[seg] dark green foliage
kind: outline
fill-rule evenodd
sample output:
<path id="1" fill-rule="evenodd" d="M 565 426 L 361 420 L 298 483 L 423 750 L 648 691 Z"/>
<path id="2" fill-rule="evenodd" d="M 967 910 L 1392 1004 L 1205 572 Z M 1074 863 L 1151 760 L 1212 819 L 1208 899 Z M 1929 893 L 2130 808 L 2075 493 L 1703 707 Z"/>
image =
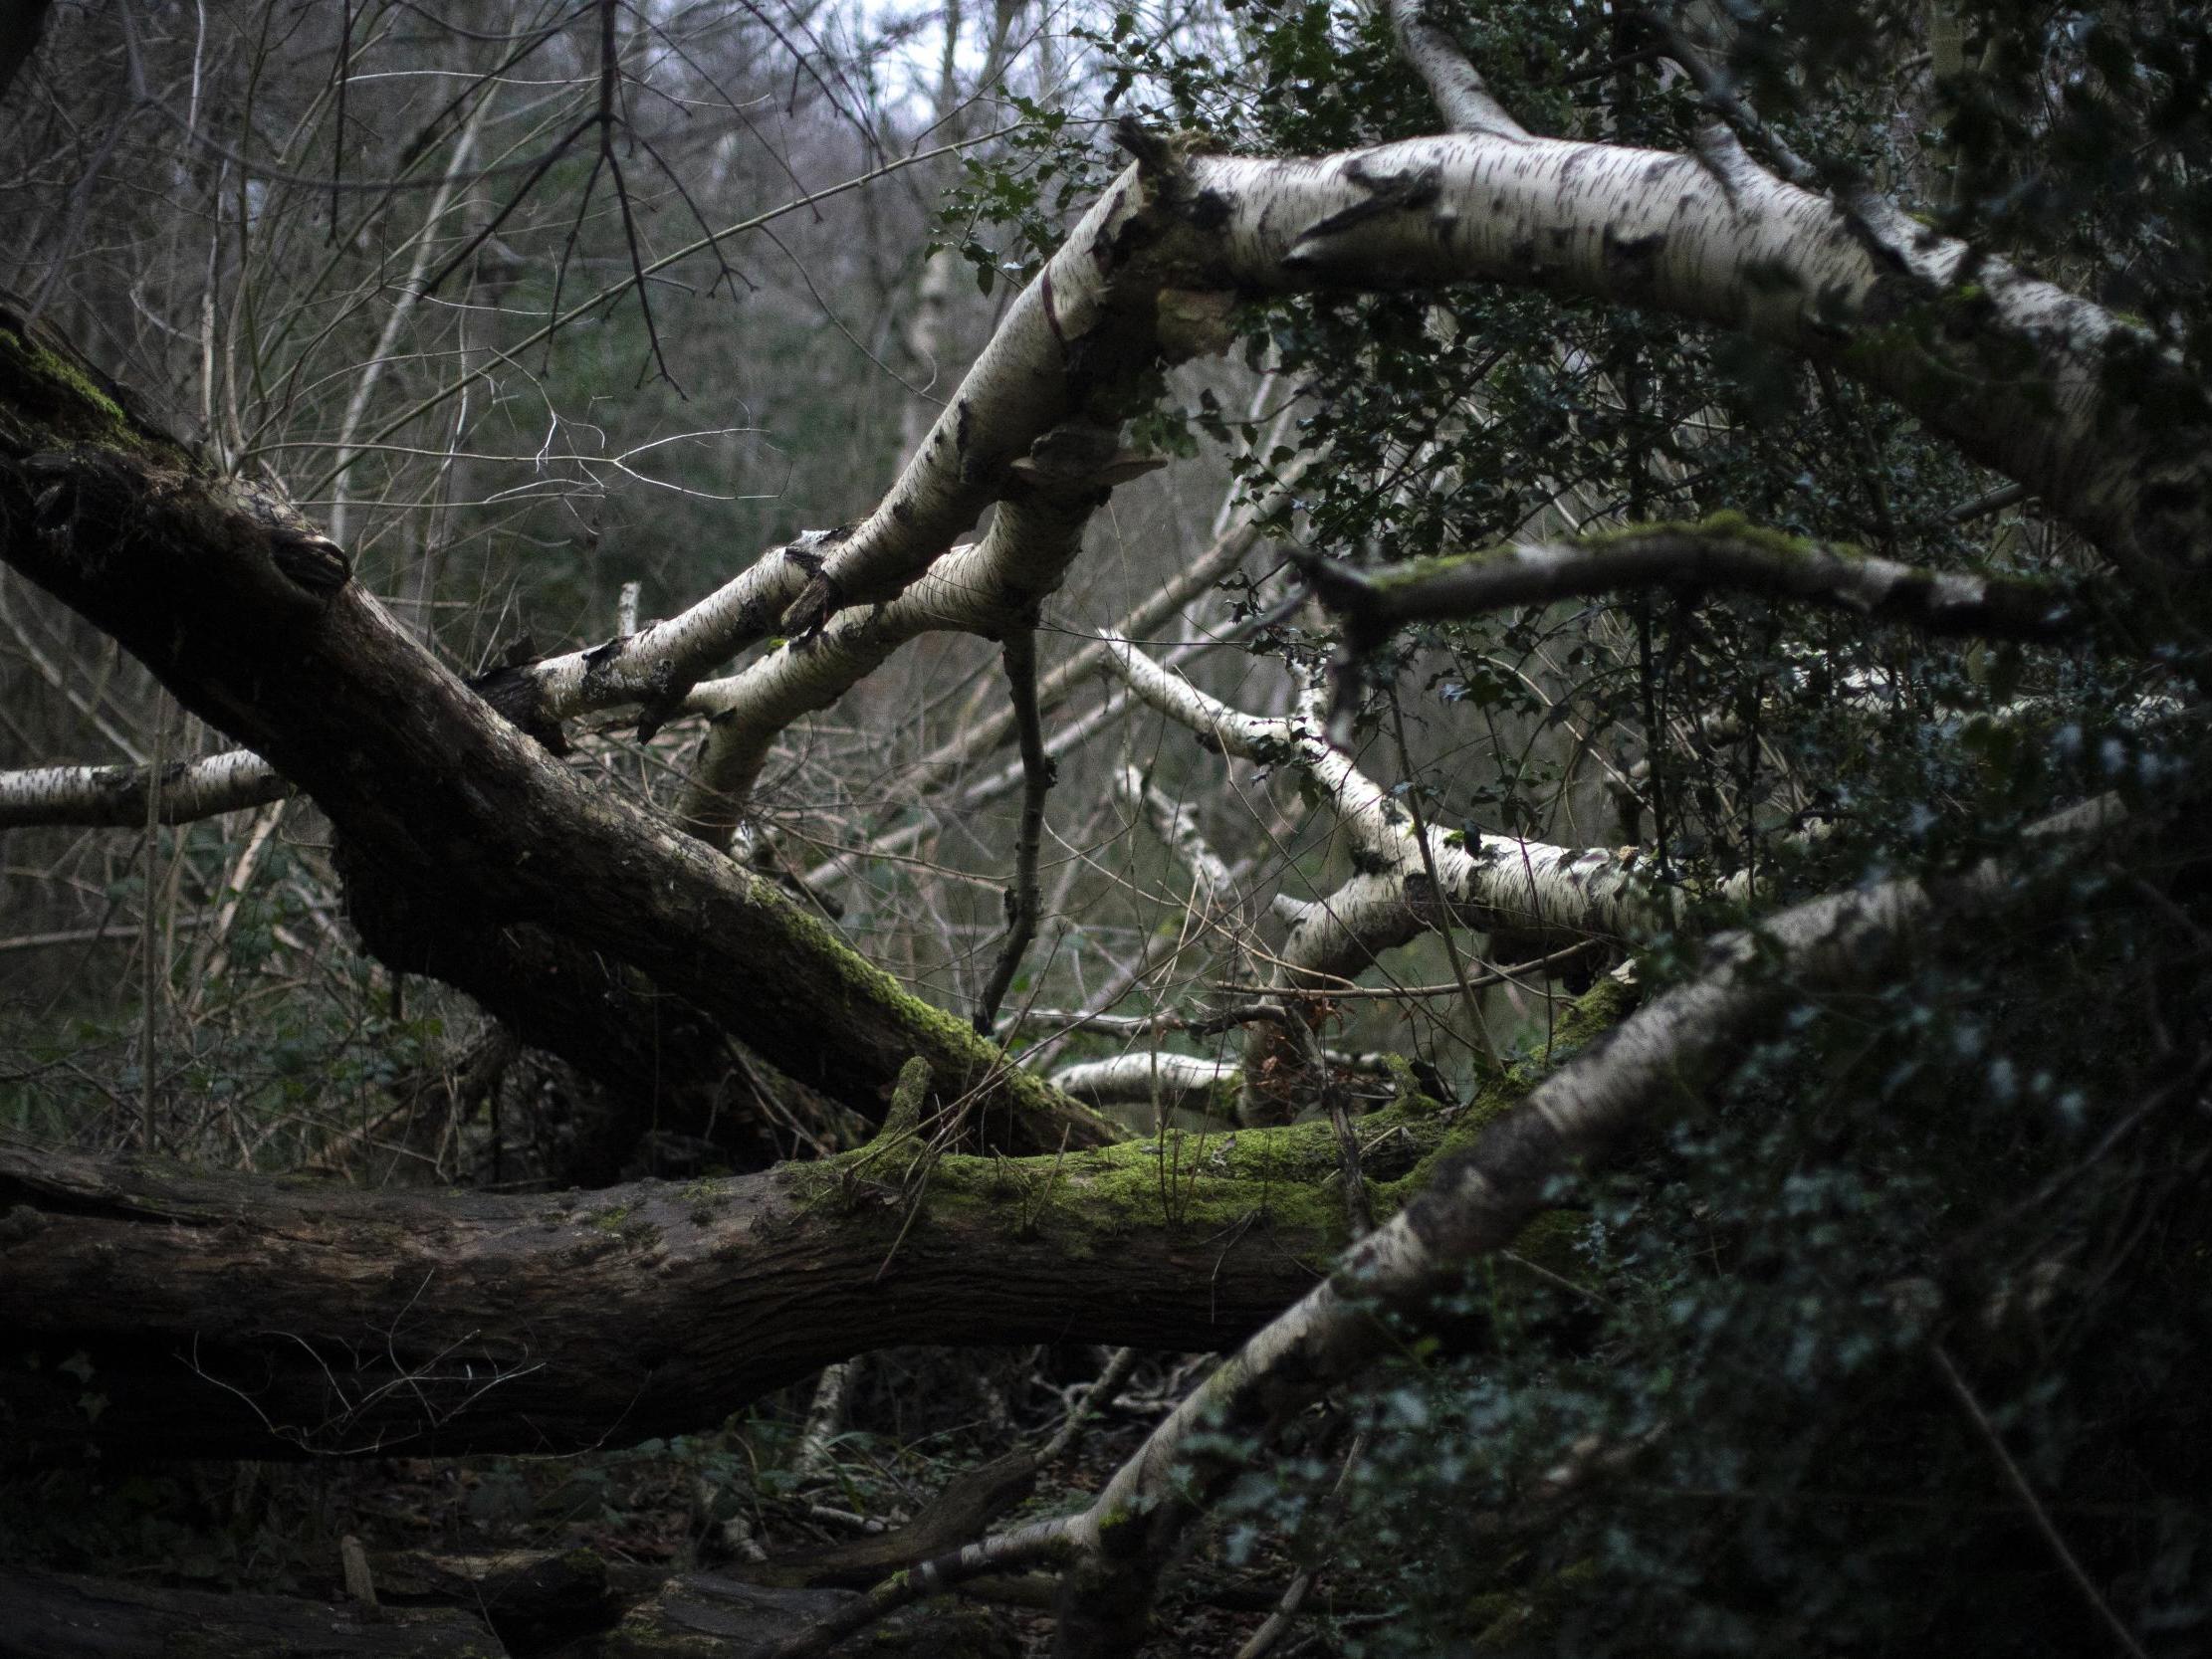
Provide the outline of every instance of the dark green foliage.
<path id="1" fill-rule="evenodd" d="M 1398 1621 L 1345 1629 L 1347 1653 L 1833 1653 L 1937 1650 L 2063 1654 L 2097 1650 L 2105 1637 L 1987 1447 L 1982 1413 L 2085 1568 L 2152 1652 L 2197 1652 L 2212 1621 L 2206 1505 L 2212 1470 L 2196 1379 L 2212 1356 L 2212 1227 L 2197 1192 L 2212 1141 L 2200 1104 L 2205 1061 L 2168 1050 L 2176 1020 L 2212 989 L 2195 939 L 2075 870 L 2036 893 L 2033 924 L 1932 954 L 1911 976 L 1871 996 L 1805 1001 L 1744 1060 L 1704 1113 L 1651 1139 L 1630 1167 L 1560 1195 L 1583 1209 L 1584 1284 L 1534 1288 L 1508 1263 L 1473 1275 L 1453 1315 L 1486 1333 L 1472 1357 L 1409 1357 L 1377 1382 L 1363 1409 L 1369 1433 L 1334 1555 L 1343 1584 L 1382 1578 L 1405 1611 Z M 1255 1480 L 1243 1490 L 1231 1527 L 1295 1528 L 1336 1473 L 1316 1459 L 1287 1493 Z M 1965 1382 L 1971 1405 L 1944 1380 L 1939 1351 Z"/>
<path id="2" fill-rule="evenodd" d="M 2114 1646 L 2061 1548 L 2146 1650 L 2181 1655 L 2212 1641 L 2212 1442 L 2201 1380 L 2212 1357 L 2212 1226 L 2197 1191 L 2212 1145 L 2204 1104 L 2207 906 L 2200 855 L 2204 736 L 2187 706 L 2204 664 L 2109 632 L 2071 652 L 1942 644 L 1758 601 L 1667 592 L 1433 628 L 1398 638 L 1371 667 L 1370 726 L 1388 755 L 1394 703 L 1436 744 L 1482 755 L 1409 780 L 1433 819 L 1477 833 L 1642 841 L 1667 878 L 1698 887 L 1750 869 L 1754 910 L 1877 878 L 1945 880 L 1996 854 L 2019 871 L 2019 902 L 2003 925 L 1932 935 L 1910 971 L 1868 995 L 1796 998 L 1693 1115 L 1651 1137 L 1627 1168 L 1561 1195 L 1584 1212 L 1585 1283 L 1536 1285 L 1509 1263 L 1482 1268 L 1445 1322 L 1471 1354 L 1421 1342 L 1363 1403 L 1366 1445 L 1334 1500 L 1344 1438 L 1254 1469 L 1236 1491 L 1220 1540 L 1232 1559 L 1302 1535 L 1353 1612 L 1331 1631 L 1345 1653 L 2081 1653 Z M 1253 490 L 1320 454 L 1296 488 L 1298 537 L 1324 556 L 1366 564 L 1715 511 L 1935 568 L 2081 575 L 2089 551 L 2036 515 L 1953 514 L 1997 484 L 1857 386 L 1748 340 L 1544 297 L 1481 288 L 1448 295 L 1300 298 L 1251 313 L 1245 353 L 1312 394 L 1295 440 L 1251 468 Z M 1931 85 L 1911 57 L 1926 8 L 1788 5 L 1678 9 L 1728 84 L 1841 193 L 1873 183 L 1954 233 L 2144 316 L 2200 378 L 2207 237 L 2206 25 L 2197 8 L 2095 12 L 1961 5 L 1965 71 Z M 1101 35 L 1124 105 L 1243 149 L 1316 152 L 1435 129 L 1425 98 L 1370 15 L 1313 5 L 1238 12 L 1250 58 L 1202 61 L 1118 27 Z M 1683 77 L 1654 78 L 1655 35 L 1586 7 L 1439 6 L 1502 102 L 1536 131 L 1683 149 L 1708 114 Z M 2117 790 L 2141 832 L 2074 859 L 2023 851 L 2023 830 L 2062 804 Z M 1731 904 L 1645 956 L 1655 985 L 1697 970 L 1701 932 L 1741 915 Z M 1620 827 L 1591 833 L 1591 774 L 1605 768 Z M 1192 421 L 1213 437 L 1250 435 L 1202 401 Z"/>

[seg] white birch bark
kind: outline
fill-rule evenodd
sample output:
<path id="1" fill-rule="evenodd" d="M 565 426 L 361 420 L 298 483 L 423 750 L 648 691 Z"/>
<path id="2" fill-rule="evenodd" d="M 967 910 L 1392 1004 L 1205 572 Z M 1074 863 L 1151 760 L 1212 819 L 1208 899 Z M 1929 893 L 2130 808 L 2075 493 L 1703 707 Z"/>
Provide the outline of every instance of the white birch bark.
<path id="1" fill-rule="evenodd" d="M 2160 594 L 2173 565 L 2193 564 L 2212 484 L 2212 451 L 2200 429 L 2135 420 L 2123 397 L 2173 369 L 2146 339 L 2092 304 L 1920 228 L 1872 197 L 1843 208 L 1759 170 L 1729 141 L 1700 157 L 1486 131 L 1412 140 L 1311 160 L 1177 155 L 1165 144 L 1111 187 L 1019 299 L 890 492 L 862 524 L 781 548 L 675 619 L 523 670 L 553 719 L 632 702 L 667 714 L 714 665 L 784 624 L 808 633 L 846 605 L 892 600 L 1012 485 L 1028 449 L 1104 383 L 1222 342 L 1225 296 L 1313 288 L 1385 288 L 1488 280 L 1631 304 L 1753 334 L 1835 365 L 1891 396 L 1970 455 L 2022 482 Z M 733 744 L 731 765 L 711 764 L 700 786 L 728 801 L 748 782 L 746 744 Z M 2127 355 L 2128 374 L 2103 372 L 2116 353 Z"/>
<path id="2" fill-rule="evenodd" d="M 1191 603 L 1236 571 L 1259 540 L 1259 524 L 1284 504 L 1288 488 L 1269 492 L 1255 507 L 1237 512 L 1201 554 L 1161 587 L 1039 679 L 1038 700 L 1040 712 L 1052 711 L 1105 662 L 1110 640 L 1147 637 Z M 1001 709 L 971 725 L 918 762 L 923 771 L 933 773 L 959 766 L 999 747 L 1013 728 L 1012 711 Z"/>
<path id="3" fill-rule="evenodd" d="M 1404 56 L 1426 83 L 1440 113 L 1451 130 L 1511 138 L 1527 137 L 1526 131 L 1493 97 L 1467 57 L 1445 29 L 1428 19 L 1422 0 L 1388 0 L 1388 14 Z"/>
<path id="4" fill-rule="evenodd" d="M 636 634 L 548 660 L 529 671 L 555 719 L 630 702 L 670 705 L 722 661 L 773 633 L 786 610 L 807 597 L 806 613 L 784 624 L 794 632 L 811 632 L 843 604 L 893 599 L 991 506 L 1030 447 L 1075 410 L 1066 365 L 1068 342 L 1094 332 L 1103 321 L 1116 245 L 1145 204 L 1133 167 L 1082 219 L 1054 259 L 1014 305 L 887 495 L 860 524 L 809 535 L 771 553 L 705 600 Z M 709 786 L 730 794 L 730 779 Z"/>
<path id="5" fill-rule="evenodd" d="M 1136 766 L 1125 766 L 1115 775 L 1115 797 L 1127 807 L 1141 811 L 1163 845 L 1192 878 L 1195 896 L 1210 910 L 1233 904 L 1233 880 L 1228 866 L 1213 849 L 1200 826 L 1195 805 L 1188 800 L 1175 800 L 1147 781 Z"/>
<path id="6" fill-rule="evenodd" d="M 40 825 L 142 827 L 146 820 L 150 768 L 136 765 L 51 766 L 0 772 L 0 828 Z M 265 804 L 290 794 L 291 786 L 260 756 L 246 750 L 234 750 L 161 768 L 157 817 L 164 824 L 180 823 Z"/>
<path id="7" fill-rule="evenodd" d="M 1212 1059 L 1166 1051 L 1147 1050 L 1073 1065 L 1053 1073 L 1050 1080 L 1057 1089 L 1088 1105 L 1102 1106 L 1156 1103 L 1167 1108 L 1209 1112 L 1218 1110 L 1223 1087 L 1234 1083 L 1242 1067 L 1238 1059 Z"/>
<path id="8" fill-rule="evenodd" d="M 1333 893 L 1310 902 L 1279 895 L 1274 907 L 1291 925 L 1275 952 L 1271 989 L 1311 991 L 1345 985 L 1383 954 L 1429 931 L 1460 926 L 1491 935 L 1491 953 L 1501 959 L 1526 959 L 1597 936 L 1624 938 L 1650 932 L 1675 915 L 1676 895 L 1650 882 L 1634 849 L 1569 849 L 1512 837 L 1482 837 L 1470 848 L 1464 835 L 1428 828 L 1426 857 L 1409 812 L 1325 737 L 1318 697 L 1286 719 L 1256 717 L 1228 708 L 1125 643 L 1119 641 L 1110 659 L 1139 699 L 1192 730 L 1222 753 L 1302 771 L 1323 795 L 1360 852 L 1361 871 Z M 1287 1030 L 1262 1025 L 1246 1041 L 1242 1116 L 1247 1123 L 1286 1121 L 1307 1103 L 1306 1055 Z"/>
<path id="9" fill-rule="evenodd" d="M 1527 956 L 1593 935 L 1630 938 L 1671 919 L 1672 901 L 1647 881 L 1633 849 L 1570 849 L 1508 836 L 1484 836 L 1471 848 L 1458 835 L 1430 829 L 1428 862 L 1414 837 L 1410 815 L 1346 755 L 1326 742 L 1312 708 L 1285 719 L 1258 718 L 1228 708 L 1122 640 L 1108 658 L 1139 699 L 1230 755 L 1300 769 L 1313 780 L 1370 867 L 1327 900 L 1278 906 L 1293 915 L 1293 928 L 1279 954 L 1303 972 L 1343 978 L 1369 964 L 1374 954 L 1449 918 L 1477 931 L 1510 936 Z M 1429 892 L 1430 860 L 1444 893 Z"/>
<path id="10" fill-rule="evenodd" d="M 2054 585 L 2034 580 L 1935 571 L 1753 529 L 1739 521 L 1714 520 L 1701 524 L 1630 528 L 1579 542 L 1523 540 L 1490 550 L 1421 561 L 1369 579 L 1319 562 L 1308 567 L 1324 602 L 1347 613 L 1360 633 L 1376 637 L 1408 622 L 1465 617 L 1510 607 L 1656 587 L 1729 590 L 1820 605 L 1875 620 L 1899 622 L 1931 633 L 2039 640 L 2057 638 L 2085 621 Z"/>
<path id="11" fill-rule="evenodd" d="M 1091 511 L 1110 485 L 1156 464 L 1118 455 L 1111 432 L 1069 425 L 1046 435 L 1020 469 L 1019 493 L 1000 502 L 985 537 L 933 565 L 921 579 L 887 602 L 840 611 L 819 632 L 791 639 L 733 678 L 696 687 L 688 704 L 709 716 L 708 733 L 678 811 L 683 827 L 716 845 L 726 844 L 777 734 L 805 713 L 828 707 L 879 665 L 899 646 L 927 631 L 958 630 L 995 637 L 1026 623 L 1038 601 L 1057 587 L 1077 553 Z"/>
<path id="12" fill-rule="evenodd" d="M 1880 199 L 1838 205 L 1764 173 L 1726 139 L 1701 157 L 1548 138 L 1458 134 L 1410 140 L 1308 161 L 1207 155 L 1190 162 L 1191 187 L 1217 237 L 1213 280 L 1243 291 L 1407 287 L 1479 279 L 1623 303 L 1743 331 L 1826 361 L 1893 397 L 1969 454 L 2025 484 L 2118 558 L 2164 551 L 2168 531 L 2138 534 L 2142 493 L 2156 483 L 2167 513 L 2198 517 L 2211 462 L 2201 431 L 2158 432 L 2130 417 L 2101 372 L 2115 346 L 2146 376 L 2165 365 L 2147 342 L 2097 306 L 1920 227 Z M 2017 353 L 2025 350 L 2038 396 L 2027 397 Z"/>

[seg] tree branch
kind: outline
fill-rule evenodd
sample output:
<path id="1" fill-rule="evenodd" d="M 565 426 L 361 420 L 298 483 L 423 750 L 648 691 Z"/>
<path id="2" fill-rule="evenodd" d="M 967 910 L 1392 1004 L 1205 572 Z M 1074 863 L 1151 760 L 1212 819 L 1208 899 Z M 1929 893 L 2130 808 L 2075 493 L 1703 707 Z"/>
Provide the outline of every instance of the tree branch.
<path id="1" fill-rule="evenodd" d="M 1388 12 L 1404 56 L 1426 83 L 1440 112 L 1451 130 L 1508 139 L 1526 138 L 1529 134 L 1492 95 L 1460 46 L 1444 27 L 1426 18 L 1425 0 L 1388 0 Z"/>
<path id="2" fill-rule="evenodd" d="M 442 918 L 494 928 L 543 927 L 699 1007 L 784 1072 L 873 1118 L 901 1064 L 922 1054 L 951 1098 L 973 1098 L 979 1131 L 1033 1149 L 1110 1140 L 1116 1131 L 1022 1072 L 959 1021 L 920 1002 L 750 874 L 566 769 L 437 662 L 350 579 L 344 557 L 280 501 L 204 472 L 22 330 L 0 326 L 0 554 L 131 649 L 189 708 L 260 752 L 310 793 L 337 826 L 352 861 L 436 928 Z"/>
<path id="3" fill-rule="evenodd" d="M 1082 1513 L 1065 1523 L 1077 1562 L 1062 1591 L 1062 1652 L 1082 1654 L 1128 1651 L 1142 1632 L 1157 1572 L 1190 1525 L 1214 1505 L 1243 1467 L 1243 1459 L 1194 1444 L 1203 1433 L 1210 1448 L 1265 1439 L 1298 1410 L 1362 1369 L 1398 1341 L 1375 1315 L 1384 1310 L 1422 1327 L 1435 1301 L 1462 1284 L 1469 1264 L 1505 1248 L 1552 1196 L 1558 1179 L 1601 1162 L 1632 1131 L 1676 1109 L 1792 999 L 1872 982 L 1887 974 L 1938 911 L 1932 896 L 1916 883 L 1894 883 L 1823 897 L 1780 914 L 1760 928 L 1715 941 L 1709 970 L 1644 1006 L 1483 1131 L 1470 1148 L 1444 1158 L 1420 1196 L 1346 1252 L 1329 1280 L 1254 1337 L 1161 1424 Z M 2001 909 L 2018 898 L 2016 884 L 1995 865 L 1984 865 L 1946 892 L 1942 909 L 1953 920 Z"/>
<path id="4" fill-rule="evenodd" d="M 1812 604 L 1939 635 L 2049 641 L 2077 635 L 2088 620 L 2075 597 L 2041 580 L 1930 571 L 1823 543 L 1756 529 L 1730 515 L 1699 523 L 1641 526 L 1567 542 L 1527 541 L 1401 566 L 1373 578 L 1313 558 L 1301 562 L 1322 601 L 1349 621 L 1360 644 L 1371 645 L 1406 623 L 1464 618 L 1510 607 L 1659 587 L 1700 592 L 1718 589 Z"/>
<path id="5" fill-rule="evenodd" d="M 1042 900 L 1037 875 L 1043 828 L 1045 799 L 1054 781 L 1055 766 L 1047 756 L 1037 705 L 1035 638 L 1033 624 L 1008 632 L 1002 650 L 1008 690 L 1017 718 L 1024 786 L 1017 836 L 1014 882 L 1004 895 L 1009 929 L 974 1013 L 976 1030 L 987 1037 L 995 1030 L 998 1008 L 1036 932 Z"/>
<path id="6" fill-rule="evenodd" d="M 54 825 L 116 827 L 142 826 L 147 818 L 147 789 L 155 773 L 137 764 L 103 766 L 52 766 L 0 772 L 0 828 Z M 159 772 L 158 822 L 173 825 L 258 806 L 289 796 L 292 786 L 258 755 L 246 750 L 234 750 L 197 760 L 175 762 Z"/>

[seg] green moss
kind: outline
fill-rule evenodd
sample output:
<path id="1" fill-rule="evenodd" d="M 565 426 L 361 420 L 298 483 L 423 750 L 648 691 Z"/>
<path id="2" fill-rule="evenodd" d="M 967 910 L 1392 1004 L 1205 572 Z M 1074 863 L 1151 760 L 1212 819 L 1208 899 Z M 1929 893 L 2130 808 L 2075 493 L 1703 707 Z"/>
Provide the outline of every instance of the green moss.
<path id="1" fill-rule="evenodd" d="M 1524 1063 L 1524 1068 L 1535 1068 L 1527 1080 L 1532 1085 L 1538 1076 L 1547 1075 L 1560 1062 L 1613 1029 L 1635 1006 L 1640 993 L 1636 988 L 1608 974 L 1602 976 L 1582 995 L 1570 1003 L 1554 1022 L 1547 1056 Z"/>
<path id="2" fill-rule="evenodd" d="M 1589 1216 L 1579 1211 L 1554 1210 L 1541 1212 L 1525 1225 L 1511 1247 L 1511 1254 L 1541 1271 L 1536 1277 L 1548 1274 L 1574 1285 L 1586 1285 L 1593 1280 L 1591 1264 L 1580 1248 L 1589 1224 Z M 1510 1262 L 1501 1264 L 1500 1278 L 1509 1280 L 1518 1277 L 1524 1284 L 1531 1276 Z"/>
<path id="3" fill-rule="evenodd" d="M 678 1201 L 686 1206 L 689 1219 L 697 1226 L 706 1227 L 713 1223 L 719 1210 L 727 1205 L 727 1196 L 718 1182 L 701 1178 L 682 1188 L 677 1195 Z"/>
<path id="4" fill-rule="evenodd" d="M 1636 1002 L 1637 990 L 1606 974 L 1586 993 L 1567 1005 L 1554 1022 L 1549 1047 L 1521 1061 L 1484 1089 L 1452 1119 L 1448 1132 L 1405 1177 L 1370 1187 L 1378 1218 L 1403 1206 L 1430 1180 L 1438 1161 L 1470 1145 L 1488 1124 L 1518 1104 L 1569 1057 L 1615 1027 Z"/>
<path id="5" fill-rule="evenodd" d="M 1335 1132 L 1324 1122 L 1261 1130 L 1187 1132 L 1060 1155 L 1016 1159 L 960 1155 L 934 1156 L 929 1165 L 924 1218 L 949 1228 L 1047 1238 L 1073 1258 L 1090 1257 L 1126 1233 L 1166 1231 L 1215 1236 L 1261 1220 L 1289 1247 L 1307 1243 L 1317 1264 L 1342 1247 L 1348 1238 Z M 889 1160 L 874 1146 L 790 1169 L 785 1176 L 800 1202 L 851 1206 L 863 1194 L 903 1190 L 913 1160 Z M 1391 1108 L 1362 1121 L 1366 1133 L 1400 1128 L 1427 1143 L 1446 1133 L 1432 1102 L 1416 1109 Z"/>
<path id="6" fill-rule="evenodd" d="M 1468 1599 L 1465 1610 L 1465 1627 L 1476 1632 L 1471 1645 L 1478 1651 L 1508 1646 L 1522 1630 L 1527 1618 L 1527 1608 L 1517 1595 L 1499 1591 L 1480 1594 Z"/>
<path id="7" fill-rule="evenodd" d="M 1410 1061 L 1405 1056 L 1393 1053 L 1385 1056 L 1384 1061 L 1395 1088 L 1395 1106 L 1404 1111 L 1426 1115 L 1444 1111 L 1441 1103 L 1423 1093 Z"/>
<path id="8" fill-rule="evenodd" d="M 44 346 L 0 313 L 0 385 L 6 386 L 5 412 L 0 412 L 0 439 L 22 447 L 51 448 L 59 444 L 86 444 L 133 450 L 143 448 L 142 434 L 121 405 L 83 368 L 60 352 Z"/>
<path id="9" fill-rule="evenodd" d="M 1756 522 L 1735 511 L 1719 511 L 1701 519 L 1646 522 L 1587 531 L 1573 538 L 1573 546 L 1594 553 L 1616 545 L 1662 535 L 1725 537 L 1784 557 L 1805 557 L 1817 552 L 1825 556 L 1852 558 L 1864 555 L 1852 544 L 1801 538 Z M 1478 549 L 1408 561 L 1369 577 L 1375 592 L 1383 593 L 1413 585 L 1451 571 L 1513 558 L 1516 543 L 1505 542 Z"/>
<path id="10" fill-rule="evenodd" d="M 1332 1126 L 1316 1121 L 1275 1128 L 1197 1132 L 1172 1130 L 1161 1137 L 1062 1154 L 1025 1157 L 937 1155 L 920 1140 L 889 1131 L 868 1146 L 809 1164 L 785 1166 L 781 1176 L 796 1203 L 875 1213 L 888 1231 L 903 1227 L 911 1203 L 923 1204 L 916 1222 L 976 1237 L 1044 1237 L 1074 1260 L 1110 1251 L 1116 1238 L 1135 1233 L 1215 1237 L 1263 1221 L 1282 1244 L 1322 1264 L 1349 1241 L 1339 1147 Z M 1494 1119 L 1517 1104 L 1559 1060 L 1618 1021 L 1635 994 L 1609 977 L 1564 1010 L 1546 1060 L 1537 1056 L 1495 1082 L 1468 1106 L 1451 1111 L 1423 1093 L 1403 1060 L 1394 1067 L 1399 1099 L 1359 1123 L 1363 1141 L 1389 1138 L 1404 1158 L 1420 1153 L 1406 1177 L 1368 1183 L 1370 1206 L 1377 1219 L 1387 1218 L 1425 1184 L 1437 1158 L 1469 1143 Z M 1571 1216 L 1535 1228 L 1527 1259 L 1570 1278 L 1578 1271 Z"/>
<path id="11" fill-rule="evenodd" d="M 856 1006 L 874 1007 L 882 1020 L 895 1028 L 909 1053 L 930 1063 L 940 1094 L 955 1095 L 987 1083 L 992 1110 L 1011 1108 L 1037 1125 L 1036 1141 L 1053 1144 L 1071 1118 L 1089 1123 L 1103 1140 L 1117 1138 L 1120 1133 L 1110 1121 L 1070 1101 L 1037 1076 L 1008 1065 L 1001 1050 L 978 1034 L 968 1020 L 912 995 L 891 975 L 854 950 L 822 923 L 756 882 L 774 914 L 785 942 L 805 960 L 822 965 Z M 817 1006 L 810 996 L 805 1012 L 813 1018 Z"/>

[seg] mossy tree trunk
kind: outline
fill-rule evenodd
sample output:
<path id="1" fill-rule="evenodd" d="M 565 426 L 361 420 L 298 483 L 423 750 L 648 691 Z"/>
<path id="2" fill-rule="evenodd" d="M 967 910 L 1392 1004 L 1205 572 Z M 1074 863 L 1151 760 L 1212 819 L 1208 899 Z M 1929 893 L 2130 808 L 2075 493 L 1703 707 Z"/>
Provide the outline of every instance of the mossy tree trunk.
<path id="1" fill-rule="evenodd" d="M 909 1128 L 841 1157 L 716 1180 L 636 1183 L 593 1192 L 527 1196 L 365 1191 L 268 1177 L 209 1175 L 0 1147 L 0 1408 L 15 1455 L 53 1458 L 83 1451 L 208 1456 L 573 1450 L 698 1429 L 829 1363 L 882 1346 L 1088 1342 L 1185 1350 L 1229 1348 L 1310 1289 L 1348 1239 L 1335 1134 L 1317 1124 L 1224 1137 L 1187 1136 L 1030 1158 L 938 1155 Z M 1364 1121 L 1370 1198 L 1387 1211 L 1420 1180 L 1427 1161 L 1472 1133 L 1484 1110 L 1445 1111 L 1417 1100 Z"/>
<path id="2" fill-rule="evenodd" d="M 534 930 L 626 970 L 717 1022 L 784 1073 L 873 1119 L 906 1059 L 929 1059 L 942 1096 L 986 1142 L 1025 1151 L 1111 1141 L 1109 1125 L 1015 1067 L 960 1020 L 917 1000 L 767 885 L 725 857 L 571 772 L 432 656 L 352 579 L 345 556 L 283 504 L 205 471 L 188 452 L 138 419 L 58 350 L 0 312 L 0 558 L 56 594 L 131 650 L 195 713 L 267 757 L 332 818 L 357 882 L 403 900 L 420 931 Z M 633 997 L 594 1017 L 589 1000 L 527 971 L 548 952 L 511 952 L 518 979 L 476 973 L 464 985 L 498 1012 L 519 1016 L 546 996 L 575 1009 L 547 1036 L 581 1067 L 606 1069 L 637 1009 Z M 398 966 L 439 970 L 441 956 L 417 936 Z"/>

